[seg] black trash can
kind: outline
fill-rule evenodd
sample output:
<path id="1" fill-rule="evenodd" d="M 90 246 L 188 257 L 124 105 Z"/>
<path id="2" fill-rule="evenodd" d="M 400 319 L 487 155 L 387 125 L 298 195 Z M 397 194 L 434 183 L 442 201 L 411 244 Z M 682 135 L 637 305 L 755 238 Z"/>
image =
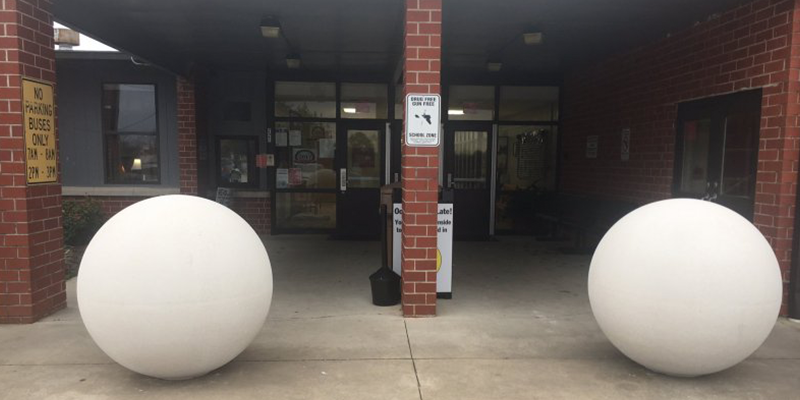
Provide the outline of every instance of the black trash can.
<path id="1" fill-rule="evenodd" d="M 398 304 L 401 299 L 401 277 L 392 270 L 388 265 L 388 253 L 387 244 L 388 240 L 387 225 L 387 221 L 388 207 L 384 204 L 380 206 L 381 230 L 381 245 L 382 249 L 381 253 L 381 267 L 369 277 L 371 284 L 372 296 L 373 304 L 379 306 L 390 306 Z"/>
<path id="2" fill-rule="evenodd" d="M 373 304 L 379 306 L 390 306 L 398 304 L 401 300 L 400 285 L 401 277 L 391 270 L 387 268 L 381 268 L 369 277 L 371 283 L 372 297 Z"/>

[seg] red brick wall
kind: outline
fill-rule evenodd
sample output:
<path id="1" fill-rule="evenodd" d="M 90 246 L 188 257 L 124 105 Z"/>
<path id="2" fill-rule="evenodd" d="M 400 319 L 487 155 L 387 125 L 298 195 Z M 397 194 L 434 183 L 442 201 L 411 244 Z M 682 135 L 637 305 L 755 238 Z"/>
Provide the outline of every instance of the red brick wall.
<path id="1" fill-rule="evenodd" d="M 25 148 L 21 99 L 21 78 L 28 77 L 55 84 L 55 80 L 52 20 L 49 1 L 6 0 L 0 3 L 0 323 L 31 323 L 63 307 L 66 303 L 63 264 L 63 231 L 61 225 L 61 183 L 27 185 L 25 173 Z"/>
<path id="2" fill-rule="evenodd" d="M 197 140 L 195 95 L 194 82 L 178 76 L 177 81 L 178 139 L 178 145 L 180 192 L 183 194 L 198 195 L 197 166 Z"/>
<path id="3" fill-rule="evenodd" d="M 402 258 L 402 296 L 403 312 L 405 316 L 431 316 L 436 314 L 436 270 L 439 148 L 409 147 L 402 143 L 401 176 L 403 211 Z M 406 0 L 404 48 L 404 93 L 440 93 L 441 45 L 441 22 L 442 0 Z"/>
<path id="4" fill-rule="evenodd" d="M 235 211 L 250 224 L 257 233 L 264 235 L 270 233 L 270 198 L 234 198 L 231 208 Z"/>
<path id="5" fill-rule="evenodd" d="M 562 178 L 560 184 L 563 191 L 615 197 L 642 203 L 671 197 L 677 106 L 680 102 L 753 88 L 762 88 L 763 96 L 756 200 L 754 221 L 770 242 L 775 250 L 787 281 L 791 257 L 791 243 L 796 191 L 800 103 L 798 81 L 800 35 L 793 0 L 775 1 L 764 0 L 745 4 L 716 16 L 661 41 L 571 72 L 564 79 L 562 124 Z M 620 133 L 623 128 L 631 128 L 630 161 L 620 161 Z M 584 158 L 587 135 L 599 135 L 598 159 Z"/>

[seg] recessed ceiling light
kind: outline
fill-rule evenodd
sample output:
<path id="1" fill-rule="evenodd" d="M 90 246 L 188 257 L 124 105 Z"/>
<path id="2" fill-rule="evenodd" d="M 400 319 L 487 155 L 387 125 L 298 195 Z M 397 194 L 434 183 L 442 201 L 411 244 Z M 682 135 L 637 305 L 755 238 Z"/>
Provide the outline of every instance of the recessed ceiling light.
<path id="1" fill-rule="evenodd" d="M 269 16 L 262 19 L 260 27 L 262 36 L 266 38 L 278 38 L 280 35 L 280 24 L 276 17 Z"/>
<path id="2" fill-rule="evenodd" d="M 287 67 L 290 69 L 296 69 L 300 68 L 301 62 L 301 60 L 299 54 L 295 53 L 291 53 L 287 55 L 286 60 Z"/>
<path id="3" fill-rule="evenodd" d="M 463 115 L 465 114 L 463 109 L 449 109 L 448 111 L 448 115 Z"/>
<path id="4" fill-rule="evenodd" d="M 342 109 L 344 113 L 350 114 L 354 114 L 358 112 L 357 111 L 355 107 L 345 107 Z"/>
<path id="5" fill-rule="evenodd" d="M 501 62 L 493 61 L 489 61 L 491 62 L 487 62 L 486 67 L 488 71 L 493 72 L 498 72 L 500 71 L 502 67 L 502 63 Z"/>
<path id="6" fill-rule="evenodd" d="M 527 45 L 538 45 L 542 44 L 543 40 L 543 33 L 541 32 L 529 32 L 523 34 L 524 43 Z"/>

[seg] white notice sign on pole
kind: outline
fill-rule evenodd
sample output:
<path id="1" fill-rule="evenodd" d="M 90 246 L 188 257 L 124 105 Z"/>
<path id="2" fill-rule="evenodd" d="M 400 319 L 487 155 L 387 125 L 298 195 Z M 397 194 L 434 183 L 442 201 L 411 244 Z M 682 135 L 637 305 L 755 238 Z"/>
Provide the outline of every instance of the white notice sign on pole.
<path id="1" fill-rule="evenodd" d="M 438 203 L 437 228 L 437 293 L 444 293 L 448 294 L 452 293 L 452 287 L 453 223 L 453 204 L 449 203 Z M 401 264 L 402 209 L 402 203 L 394 203 L 393 212 L 393 269 L 398 275 L 402 275 Z"/>
<path id="2" fill-rule="evenodd" d="M 439 94 L 415 94 L 411 93 L 406 96 L 406 101 L 405 105 L 406 113 L 406 127 L 405 142 L 407 146 L 418 147 L 437 147 L 440 143 L 441 100 Z"/>

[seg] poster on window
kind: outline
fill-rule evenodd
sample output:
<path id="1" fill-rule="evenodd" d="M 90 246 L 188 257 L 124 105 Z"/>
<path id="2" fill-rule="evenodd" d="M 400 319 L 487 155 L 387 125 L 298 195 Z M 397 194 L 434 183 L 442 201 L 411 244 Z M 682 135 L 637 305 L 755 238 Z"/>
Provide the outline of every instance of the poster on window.
<path id="1" fill-rule="evenodd" d="M 310 164 L 315 164 L 317 161 L 316 149 L 297 148 L 293 150 L 293 162 L 295 165 Z"/>
<path id="2" fill-rule="evenodd" d="M 303 182 L 303 176 L 302 172 L 300 168 L 288 168 L 288 177 L 289 185 L 292 187 L 302 186 Z"/>
<path id="3" fill-rule="evenodd" d="M 277 128 L 276 131 L 275 143 L 277 147 L 286 147 L 288 144 L 288 130 L 284 128 Z"/>
<path id="4" fill-rule="evenodd" d="M 334 158 L 335 150 L 335 139 L 319 139 L 318 142 L 319 150 L 318 155 L 319 153 L 319 158 L 324 159 L 329 159 Z"/>
<path id="5" fill-rule="evenodd" d="M 282 168 L 278 168 L 276 171 L 276 188 L 283 189 L 288 188 L 289 184 L 289 174 L 288 169 Z"/>
<path id="6" fill-rule="evenodd" d="M 289 145 L 292 146 L 301 146 L 302 144 L 302 132 L 299 130 L 291 130 L 289 133 Z"/>

